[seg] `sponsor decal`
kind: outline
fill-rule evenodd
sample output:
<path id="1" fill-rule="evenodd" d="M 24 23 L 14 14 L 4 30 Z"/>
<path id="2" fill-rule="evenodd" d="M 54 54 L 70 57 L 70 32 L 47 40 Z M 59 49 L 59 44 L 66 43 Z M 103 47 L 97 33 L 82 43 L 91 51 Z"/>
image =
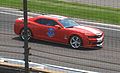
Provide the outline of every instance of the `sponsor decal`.
<path id="1" fill-rule="evenodd" d="M 50 37 L 53 37 L 55 35 L 55 31 L 54 28 L 48 28 L 48 33 L 46 34 Z"/>

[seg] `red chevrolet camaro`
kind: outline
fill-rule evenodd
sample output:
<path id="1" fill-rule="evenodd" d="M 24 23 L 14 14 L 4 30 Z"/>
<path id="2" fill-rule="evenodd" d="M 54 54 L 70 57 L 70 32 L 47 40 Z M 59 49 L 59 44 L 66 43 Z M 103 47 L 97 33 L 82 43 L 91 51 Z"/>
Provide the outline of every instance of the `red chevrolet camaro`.
<path id="1" fill-rule="evenodd" d="M 28 20 L 28 40 L 30 40 L 32 38 L 36 39 L 41 40 L 49 41 L 59 43 L 68 44 L 73 48 L 77 48 L 82 47 L 86 48 L 103 47 L 104 34 L 101 30 L 94 28 L 89 27 L 81 25 L 82 24 L 79 24 L 70 18 L 68 17 L 56 15 L 39 15 L 41 16 L 33 17 L 29 17 Z M 17 19 L 16 20 L 14 26 L 14 32 L 18 35 L 19 35 L 22 40 L 24 40 L 24 31 L 23 26 L 24 28 L 23 19 L 24 18 L 19 18 Z"/>

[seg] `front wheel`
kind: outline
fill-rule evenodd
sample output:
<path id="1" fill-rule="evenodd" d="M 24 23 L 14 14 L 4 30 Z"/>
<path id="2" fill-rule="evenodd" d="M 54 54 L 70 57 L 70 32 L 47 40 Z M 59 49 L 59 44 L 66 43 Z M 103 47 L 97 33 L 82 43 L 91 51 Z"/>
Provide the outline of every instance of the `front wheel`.
<path id="1" fill-rule="evenodd" d="M 25 40 L 25 32 L 23 28 L 20 33 L 20 38 L 23 40 Z M 31 33 L 30 29 L 27 30 L 28 38 L 27 36 L 28 40 L 30 40 L 32 36 L 32 31 Z"/>
<path id="2" fill-rule="evenodd" d="M 77 49 L 82 46 L 82 42 L 81 38 L 75 35 L 71 37 L 69 43 L 71 47 Z"/>

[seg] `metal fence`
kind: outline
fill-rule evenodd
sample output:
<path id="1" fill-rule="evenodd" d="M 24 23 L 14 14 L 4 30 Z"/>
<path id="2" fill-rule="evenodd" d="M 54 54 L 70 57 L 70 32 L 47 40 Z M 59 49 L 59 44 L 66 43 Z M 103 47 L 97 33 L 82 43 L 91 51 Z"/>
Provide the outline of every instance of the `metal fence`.
<path id="1" fill-rule="evenodd" d="M 62 68 L 67 67 L 72 68 L 72 70 L 76 69 L 96 72 L 107 73 L 119 73 L 120 71 L 119 55 L 120 49 L 120 5 L 119 7 L 120 0 L 0 0 L 0 56 L 6 58 L 16 59 L 24 61 L 25 59 L 26 63 L 27 61 L 41 64 L 46 65 L 51 65 L 60 66 L 59 69 L 62 65 L 64 67 Z M 16 35 L 14 31 L 14 27 L 15 21 L 17 18 L 24 17 L 24 11 L 27 9 L 23 7 L 25 2 L 26 1 L 28 2 L 27 6 L 28 16 L 30 17 L 34 17 L 38 16 L 42 14 L 47 15 L 51 14 L 53 15 L 57 15 L 66 16 L 71 18 L 80 24 L 86 26 L 99 29 L 103 31 L 105 35 L 104 40 L 104 44 L 103 48 L 99 49 L 90 48 L 86 48 L 72 49 L 70 46 L 62 44 L 56 43 L 40 40 L 33 39 L 29 41 L 27 46 L 25 46 L 25 42 L 20 39 L 18 35 Z M 5 67 L 1 67 L 1 62 L 0 64 L 0 72 L 6 71 L 2 69 Z M 28 64 L 27 62 L 26 65 L 26 71 L 27 69 Z M 8 73 L 12 73 L 13 68 L 10 72 L 9 70 Z M 28 21 L 24 19 L 25 23 L 24 24 Z M 25 48 L 27 49 L 25 51 L 24 47 Z M 28 55 L 28 51 L 29 49 L 29 53 Z M 27 40 L 26 43 L 27 45 Z M 28 56 L 28 61 L 27 59 Z M 20 72 L 15 72 L 18 73 Z M 76 72 L 79 73 L 81 72 Z"/>

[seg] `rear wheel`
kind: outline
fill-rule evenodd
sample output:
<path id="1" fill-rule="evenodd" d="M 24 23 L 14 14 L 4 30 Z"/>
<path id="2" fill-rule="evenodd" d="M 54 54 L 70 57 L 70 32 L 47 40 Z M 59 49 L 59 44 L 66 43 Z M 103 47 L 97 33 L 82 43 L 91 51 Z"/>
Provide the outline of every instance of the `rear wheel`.
<path id="1" fill-rule="evenodd" d="M 71 37 L 69 43 L 71 47 L 77 49 L 82 46 L 82 42 L 81 38 L 75 35 Z"/>
<path id="2" fill-rule="evenodd" d="M 23 28 L 20 33 L 20 38 L 23 40 L 25 40 L 25 32 Z M 30 40 L 32 36 L 32 33 L 30 29 L 28 29 L 27 32 L 28 36 L 28 40 Z"/>

